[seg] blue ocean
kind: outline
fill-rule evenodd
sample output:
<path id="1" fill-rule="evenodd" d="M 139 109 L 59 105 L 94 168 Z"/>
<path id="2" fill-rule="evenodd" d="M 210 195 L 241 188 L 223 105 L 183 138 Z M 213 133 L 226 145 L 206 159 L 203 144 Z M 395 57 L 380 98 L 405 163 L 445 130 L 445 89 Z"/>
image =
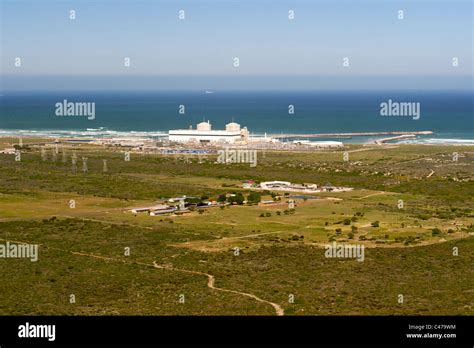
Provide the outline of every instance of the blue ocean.
<path id="1" fill-rule="evenodd" d="M 404 131 L 433 131 L 435 134 L 419 136 L 402 142 L 437 143 L 474 143 L 474 120 L 473 105 L 474 95 L 472 91 L 412 91 L 408 92 L 380 91 L 332 92 L 310 91 L 189 91 L 89 92 L 4 92 L 0 97 L 0 135 L 15 135 L 84 136 L 94 137 L 105 136 L 130 136 L 159 137 L 165 135 L 169 129 L 186 129 L 208 119 L 214 129 L 223 129 L 226 123 L 233 121 L 247 127 L 252 135 L 264 135 L 327 133 Z M 86 117 L 57 117 L 55 104 L 64 102 L 95 102 L 95 118 L 91 121 Z M 420 116 L 418 120 L 404 116 L 381 116 L 380 104 L 389 100 L 397 102 L 415 102 L 420 104 Z M 351 137 L 337 140 L 354 143 L 371 141 L 375 137 Z M 184 105 L 184 114 L 179 113 L 180 105 Z M 289 113 L 290 104 L 294 109 L 294 113 Z"/>

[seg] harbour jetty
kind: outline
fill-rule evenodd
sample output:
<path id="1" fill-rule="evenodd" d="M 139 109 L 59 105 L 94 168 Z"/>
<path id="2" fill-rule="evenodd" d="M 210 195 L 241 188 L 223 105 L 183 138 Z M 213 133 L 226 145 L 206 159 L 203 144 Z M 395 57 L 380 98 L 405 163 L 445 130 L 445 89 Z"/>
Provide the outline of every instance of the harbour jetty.
<path id="1" fill-rule="evenodd" d="M 332 133 L 310 134 L 285 134 L 275 135 L 272 137 L 277 139 L 294 138 L 325 138 L 329 137 L 334 138 L 343 138 L 361 136 L 376 136 L 391 135 L 395 136 L 408 135 L 429 135 L 434 133 L 431 131 L 391 131 L 389 132 L 366 132 L 344 133 Z"/>
<path id="2" fill-rule="evenodd" d="M 375 144 L 383 144 L 390 141 L 405 139 L 410 138 L 414 138 L 417 136 L 414 134 L 404 134 L 406 135 L 402 135 L 391 137 L 380 139 L 374 141 Z"/>

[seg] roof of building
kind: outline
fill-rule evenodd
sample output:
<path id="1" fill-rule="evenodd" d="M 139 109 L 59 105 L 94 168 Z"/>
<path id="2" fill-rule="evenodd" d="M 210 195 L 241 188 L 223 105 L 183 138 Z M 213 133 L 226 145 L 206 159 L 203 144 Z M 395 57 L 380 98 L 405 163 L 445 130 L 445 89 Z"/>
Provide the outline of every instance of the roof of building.
<path id="1" fill-rule="evenodd" d="M 196 135 L 204 136 L 202 135 L 219 136 L 240 136 L 240 132 L 236 131 L 216 130 L 196 130 L 182 129 L 178 129 L 176 130 L 169 130 L 169 135 Z"/>

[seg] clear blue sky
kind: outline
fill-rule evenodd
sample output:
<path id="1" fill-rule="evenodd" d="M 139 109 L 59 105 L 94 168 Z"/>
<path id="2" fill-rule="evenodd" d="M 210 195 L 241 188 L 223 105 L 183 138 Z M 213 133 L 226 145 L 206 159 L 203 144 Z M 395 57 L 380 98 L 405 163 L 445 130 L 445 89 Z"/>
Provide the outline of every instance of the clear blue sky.
<path id="1" fill-rule="evenodd" d="M 390 76 L 416 78 L 435 75 L 439 81 L 449 80 L 468 85 L 473 69 L 473 0 L 274 0 L 233 1 L 229 0 L 191 0 L 187 1 L 157 0 L 97 1 L 87 0 L 56 1 L 46 0 L 0 0 L 2 5 L 1 64 L 5 89 L 21 80 L 26 89 L 39 75 L 114 76 L 123 79 L 137 75 L 179 76 L 185 85 L 187 75 L 192 80 L 197 74 L 203 82 L 206 76 L 215 76 L 225 88 L 226 76 L 252 79 L 257 76 L 291 76 L 294 81 L 308 79 L 308 76 L 334 76 L 342 80 L 347 77 L 360 80 L 362 87 L 369 81 L 379 80 L 373 88 L 382 87 L 384 79 L 365 79 L 364 77 Z M 452 57 L 459 57 L 460 66 L 454 70 L 451 65 Z M 342 68 L 342 57 L 350 57 L 350 68 Z M 123 67 L 123 57 L 131 57 L 131 68 Z M 180 8 L 186 11 L 186 20 L 177 20 Z M 14 57 L 22 57 L 21 69 L 14 66 Z M 397 10 L 404 10 L 405 20 L 397 20 Z M 233 57 L 240 57 L 240 68 L 233 67 Z M 295 20 L 288 20 L 288 10 L 295 10 Z M 263 89 L 268 79 L 268 87 L 272 87 L 271 78 L 260 80 Z M 71 9 L 76 11 L 76 20 L 70 20 L 68 14 Z"/>

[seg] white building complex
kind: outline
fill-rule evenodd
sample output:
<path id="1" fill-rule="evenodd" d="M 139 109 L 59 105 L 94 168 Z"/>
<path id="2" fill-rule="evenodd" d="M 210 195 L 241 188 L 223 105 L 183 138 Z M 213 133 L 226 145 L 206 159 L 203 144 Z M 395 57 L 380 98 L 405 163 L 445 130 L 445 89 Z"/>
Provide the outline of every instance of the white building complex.
<path id="1" fill-rule="evenodd" d="M 176 142 L 195 142 L 208 143 L 213 142 L 228 143 L 247 142 L 249 135 L 249 133 L 246 127 L 242 128 L 239 124 L 232 122 L 227 124 L 225 130 L 212 130 L 212 126 L 209 121 L 205 122 L 202 122 L 197 125 L 197 129 L 187 129 L 169 130 L 169 141 Z"/>
<path id="2" fill-rule="evenodd" d="M 311 183 L 297 184 L 284 181 L 270 181 L 266 182 L 260 182 L 260 189 L 266 190 L 281 191 L 304 192 L 308 193 L 331 192 L 341 192 L 350 191 L 354 188 L 346 187 L 335 187 L 329 184 L 323 186 L 319 186 Z"/>

